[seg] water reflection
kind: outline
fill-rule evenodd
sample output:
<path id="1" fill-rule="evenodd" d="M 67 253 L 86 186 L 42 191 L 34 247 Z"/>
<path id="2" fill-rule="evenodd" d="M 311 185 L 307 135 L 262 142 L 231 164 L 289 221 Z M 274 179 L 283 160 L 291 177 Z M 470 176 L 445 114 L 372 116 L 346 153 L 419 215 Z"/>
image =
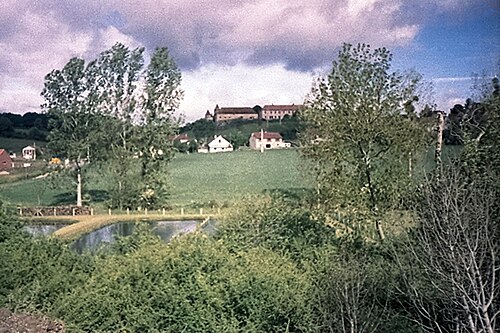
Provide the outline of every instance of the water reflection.
<path id="1" fill-rule="evenodd" d="M 83 236 L 73 243 L 72 248 L 76 251 L 80 253 L 88 250 L 92 251 L 108 244 L 113 243 L 116 237 L 125 236 L 130 236 L 133 232 L 137 224 L 133 222 L 123 222 L 106 226 Z M 147 223 L 154 233 L 160 237 L 164 242 L 168 242 L 174 237 L 180 234 L 194 232 L 199 221 L 162 221 L 160 222 L 140 222 L 143 223 Z"/>
<path id="2" fill-rule="evenodd" d="M 35 237 L 46 236 L 50 235 L 56 231 L 57 230 L 65 226 L 65 224 L 52 224 L 48 225 L 27 225 L 22 228 L 31 235 Z"/>

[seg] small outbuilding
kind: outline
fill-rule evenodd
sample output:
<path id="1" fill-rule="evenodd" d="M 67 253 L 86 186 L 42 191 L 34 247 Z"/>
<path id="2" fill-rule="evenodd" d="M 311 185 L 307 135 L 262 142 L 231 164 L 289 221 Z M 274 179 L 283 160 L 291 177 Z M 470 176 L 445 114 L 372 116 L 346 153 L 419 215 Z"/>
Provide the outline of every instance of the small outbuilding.
<path id="1" fill-rule="evenodd" d="M 36 150 L 35 148 L 31 146 L 27 146 L 22 149 L 22 155 L 24 159 L 29 160 L 36 160 Z"/>
<path id="2" fill-rule="evenodd" d="M 3 174 L 8 173 L 13 167 L 13 163 L 11 158 L 8 152 L 4 149 L 0 149 L 0 172 L 3 172 Z"/>

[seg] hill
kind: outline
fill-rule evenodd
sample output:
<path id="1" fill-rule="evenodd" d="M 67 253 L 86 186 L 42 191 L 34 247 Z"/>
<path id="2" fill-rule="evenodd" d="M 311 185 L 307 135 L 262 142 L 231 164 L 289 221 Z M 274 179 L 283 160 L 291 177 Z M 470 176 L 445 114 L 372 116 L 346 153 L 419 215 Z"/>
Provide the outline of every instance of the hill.
<path id="1" fill-rule="evenodd" d="M 271 121 L 251 120 L 235 120 L 230 122 L 218 124 L 212 121 L 208 121 L 204 119 L 200 119 L 192 123 L 186 125 L 180 128 L 180 133 L 186 133 L 190 138 L 195 139 L 200 143 L 206 143 L 216 135 L 222 135 L 232 143 L 235 148 L 248 145 L 248 141 L 252 132 L 258 132 L 262 129 L 269 132 L 279 132 L 285 141 L 296 142 L 298 133 L 300 129 L 299 121 L 297 117 L 289 117 L 285 116 L 282 121 L 276 120 Z"/>

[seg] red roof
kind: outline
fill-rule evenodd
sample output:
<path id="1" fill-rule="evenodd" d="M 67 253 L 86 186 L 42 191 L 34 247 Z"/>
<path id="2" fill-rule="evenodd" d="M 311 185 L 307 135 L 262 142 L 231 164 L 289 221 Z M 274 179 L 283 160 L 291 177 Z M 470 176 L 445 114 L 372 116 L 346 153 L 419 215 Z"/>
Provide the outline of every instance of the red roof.
<path id="1" fill-rule="evenodd" d="M 0 149 L 0 155 L 4 153 L 5 150 L 4 149 Z"/>
<path id="2" fill-rule="evenodd" d="M 187 133 L 183 133 L 178 135 L 174 138 L 174 141 L 181 140 L 189 140 L 189 135 L 188 137 Z"/>
<path id="3" fill-rule="evenodd" d="M 266 139 L 278 139 L 276 140 L 282 139 L 282 137 L 280 133 L 276 132 L 264 132 L 263 134 L 263 138 Z M 261 132 L 254 132 L 250 135 L 253 137 L 257 139 L 261 139 Z"/>
<path id="4" fill-rule="evenodd" d="M 294 104 L 290 105 L 265 105 L 263 108 L 263 110 L 268 111 L 268 110 L 277 111 L 284 111 L 293 110 L 295 111 L 300 109 L 304 106 L 302 105 L 297 105 Z"/>

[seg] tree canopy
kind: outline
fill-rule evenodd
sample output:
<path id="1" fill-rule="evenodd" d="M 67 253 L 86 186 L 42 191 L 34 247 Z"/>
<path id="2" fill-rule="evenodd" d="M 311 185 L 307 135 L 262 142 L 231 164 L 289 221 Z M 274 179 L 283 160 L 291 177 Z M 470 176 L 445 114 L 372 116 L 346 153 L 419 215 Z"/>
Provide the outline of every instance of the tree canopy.
<path id="1" fill-rule="evenodd" d="M 379 212 L 397 204 L 410 179 L 409 163 L 423 142 L 424 132 L 415 120 L 416 114 L 412 103 L 418 101 L 418 92 L 420 88 L 421 76 L 414 72 L 401 73 L 397 72 L 390 72 L 391 54 L 386 48 L 371 49 L 368 45 L 361 44 L 356 46 L 345 44 L 333 64 L 332 69 L 327 78 L 320 80 L 312 92 L 302 115 L 306 130 L 302 138 L 302 155 L 313 161 L 314 169 L 318 184 L 317 191 L 323 203 L 329 207 L 350 206 L 367 212 L 375 218 L 379 237 L 384 238 L 379 218 Z"/>
<path id="2" fill-rule="evenodd" d="M 112 48 L 101 53 L 97 58 L 86 65 L 83 59 L 73 58 L 60 70 L 54 70 L 46 76 L 44 88 L 42 92 L 45 102 L 42 107 L 51 118 L 51 132 L 49 136 L 49 146 L 57 153 L 71 160 L 76 167 L 78 179 L 81 179 L 81 167 L 83 161 L 98 160 L 110 160 L 115 162 L 115 178 L 116 188 L 121 189 L 125 186 L 132 186 L 132 190 L 126 192 L 119 190 L 114 204 L 123 207 L 124 196 L 133 197 L 126 205 L 156 205 L 164 202 L 166 193 L 164 176 L 166 164 L 171 156 L 172 148 L 167 138 L 176 131 L 177 123 L 174 114 L 183 95 L 180 89 L 181 73 L 166 48 L 158 48 L 152 55 L 149 65 L 144 67 L 144 48 L 131 49 L 117 42 Z M 136 156 L 140 162 L 139 172 L 131 171 L 137 164 L 130 160 Z M 81 206 L 81 184 L 78 180 L 78 197 L 77 204 Z"/>

